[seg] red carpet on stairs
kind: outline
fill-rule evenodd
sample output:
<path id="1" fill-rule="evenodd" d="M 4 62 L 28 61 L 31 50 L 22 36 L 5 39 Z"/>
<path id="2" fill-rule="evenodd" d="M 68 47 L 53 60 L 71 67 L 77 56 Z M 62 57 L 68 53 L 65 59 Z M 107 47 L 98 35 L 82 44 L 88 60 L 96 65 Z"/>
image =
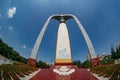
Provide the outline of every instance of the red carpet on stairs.
<path id="1" fill-rule="evenodd" d="M 75 70 L 76 71 L 68 76 L 61 76 L 57 74 L 54 72 L 53 71 L 54 67 L 52 67 L 48 69 L 43 69 L 30 79 L 31 80 L 99 80 L 97 78 L 90 73 L 87 69 L 83 68 L 71 67 L 75 69 Z"/>

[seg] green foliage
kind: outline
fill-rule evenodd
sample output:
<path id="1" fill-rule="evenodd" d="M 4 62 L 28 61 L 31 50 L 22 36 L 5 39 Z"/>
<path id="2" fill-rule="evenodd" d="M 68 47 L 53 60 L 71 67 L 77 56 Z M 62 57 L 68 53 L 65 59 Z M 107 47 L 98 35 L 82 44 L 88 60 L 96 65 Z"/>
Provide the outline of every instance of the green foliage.
<path id="1" fill-rule="evenodd" d="M 109 55 L 106 56 L 102 59 L 104 60 L 100 60 L 100 64 L 110 64 L 114 63 L 114 60 L 110 58 L 112 57 Z"/>
<path id="2" fill-rule="evenodd" d="M 80 60 L 76 60 L 75 62 L 74 60 L 72 64 L 78 66 L 79 69 L 81 66 L 81 61 Z"/>
<path id="3" fill-rule="evenodd" d="M 20 62 L 27 63 L 27 59 L 19 55 L 19 53 L 12 49 L 14 48 L 10 47 L 6 44 L 0 39 L 0 55 L 1 55 L 9 59 L 10 59 Z"/>
<path id="4" fill-rule="evenodd" d="M 3 80 L 12 80 L 11 77 L 13 78 L 13 80 L 20 80 L 19 77 L 25 77 L 25 75 L 27 75 L 37 70 L 37 68 L 31 67 L 24 64 L 19 64 L 19 65 L 3 64 L 3 65 L 0 65 L 0 80 L 4 79 Z M 17 75 L 19 75 L 17 76 Z M 10 77 L 10 76 L 12 76 Z M 18 77 L 18 76 L 20 76 Z M 17 75 L 16 74 L 17 74 Z"/>
<path id="5" fill-rule="evenodd" d="M 87 60 L 83 62 L 82 65 L 83 68 L 91 68 L 92 66 L 90 61 Z"/>
<path id="6" fill-rule="evenodd" d="M 49 68 L 50 66 L 50 65 L 42 61 L 40 61 L 36 63 L 37 68 L 38 67 L 45 68 Z"/>
<path id="7" fill-rule="evenodd" d="M 114 59 L 119 59 L 120 57 L 120 45 L 119 45 L 115 48 L 117 49 L 111 48 L 111 52 L 112 56 L 111 54 L 113 60 Z"/>
<path id="8" fill-rule="evenodd" d="M 109 79 L 110 80 L 120 80 L 120 76 L 119 78 L 120 74 L 120 64 L 109 64 L 111 65 L 106 65 L 98 66 L 94 68 L 93 67 L 90 71 L 99 75 L 99 76 L 108 77 Z"/>

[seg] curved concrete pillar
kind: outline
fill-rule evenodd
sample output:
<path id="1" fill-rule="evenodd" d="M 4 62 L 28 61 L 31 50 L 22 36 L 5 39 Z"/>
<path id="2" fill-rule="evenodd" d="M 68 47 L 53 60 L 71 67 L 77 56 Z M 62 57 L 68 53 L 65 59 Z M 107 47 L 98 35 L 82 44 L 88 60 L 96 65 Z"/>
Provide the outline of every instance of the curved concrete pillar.
<path id="1" fill-rule="evenodd" d="M 80 31 L 81 31 L 85 41 L 87 45 L 87 47 L 89 51 L 91 59 L 98 57 L 97 56 L 91 41 L 86 31 L 81 24 L 77 18 L 78 17 L 72 16 L 74 20 L 75 20 L 79 27 Z"/>
<path id="2" fill-rule="evenodd" d="M 45 23 L 40 33 L 39 34 L 34 46 L 32 50 L 31 56 L 30 57 L 28 61 L 28 64 L 32 66 L 35 66 L 36 64 L 36 58 L 38 53 L 39 47 L 40 45 L 45 32 L 51 19 L 52 19 L 53 15 L 49 17 Z"/>
<path id="3" fill-rule="evenodd" d="M 87 47 L 89 51 L 90 56 L 92 65 L 92 67 L 94 67 L 98 65 L 99 65 L 99 58 L 98 58 L 94 48 L 90 39 L 86 31 L 83 27 L 79 20 L 78 20 L 76 16 L 72 15 L 71 15 L 78 25 L 80 30 L 81 31 L 85 41 L 87 45 Z"/>
<path id="4" fill-rule="evenodd" d="M 45 32 L 51 19 L 52 19 L 52 16 L 50 16 L 47 20 L 42 29 L 38 36 L 38 37 L 33 48 L 32 53 L 30 58 L 36 59 L 39 48 L 40 45 Z"/>

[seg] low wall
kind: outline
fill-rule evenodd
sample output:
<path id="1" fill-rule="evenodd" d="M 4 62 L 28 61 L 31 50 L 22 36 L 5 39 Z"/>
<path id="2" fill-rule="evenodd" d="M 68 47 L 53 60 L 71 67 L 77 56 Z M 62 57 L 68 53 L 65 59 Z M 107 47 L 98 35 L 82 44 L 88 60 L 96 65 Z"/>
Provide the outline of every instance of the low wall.
<path id="1" fill-rule="evenodd" d="M 3 64 L 13 64 L 13 61 L 4 57 L 5 56 L 0 55 L 0 65 Z"/>
<path id="2" fill-rule="evenodd" d="M 119 59 L 117 59 L 113 62 L 116 64 L 120 64 L 120 57 Z"/>

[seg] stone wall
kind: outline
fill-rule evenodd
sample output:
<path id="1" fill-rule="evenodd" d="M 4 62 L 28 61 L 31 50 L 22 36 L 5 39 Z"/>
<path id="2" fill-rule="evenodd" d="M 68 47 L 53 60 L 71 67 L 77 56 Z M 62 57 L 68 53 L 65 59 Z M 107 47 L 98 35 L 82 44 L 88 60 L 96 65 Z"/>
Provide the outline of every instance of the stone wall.
<path id="1" fill-rule="evenodd" d="M 13 64 L 13 61 L 4 57 L 5 56 L 0 55 L 0 65 L 3 64 Z"/>
<path id="2" fill-rule="evenodd" d="M 120 64 L 120 57 L 119 59 L 117 59 L 113 62 L 116 64 Z"/>

